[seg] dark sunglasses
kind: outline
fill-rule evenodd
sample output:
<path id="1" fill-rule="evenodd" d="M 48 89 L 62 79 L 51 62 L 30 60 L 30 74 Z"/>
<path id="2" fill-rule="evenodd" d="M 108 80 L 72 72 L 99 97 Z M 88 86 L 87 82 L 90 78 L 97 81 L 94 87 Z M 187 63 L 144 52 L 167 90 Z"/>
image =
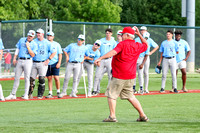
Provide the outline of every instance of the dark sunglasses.
<path id="1" fill-rule="evenodd" d="M 78 39 L 78 41 L 84 41 L 84 39 Z"/>
<path id="2" fill-rule="evenodd" d="M 95 45 L 100 46 L 100 44 L 96 43 L 95 44 Z"/>

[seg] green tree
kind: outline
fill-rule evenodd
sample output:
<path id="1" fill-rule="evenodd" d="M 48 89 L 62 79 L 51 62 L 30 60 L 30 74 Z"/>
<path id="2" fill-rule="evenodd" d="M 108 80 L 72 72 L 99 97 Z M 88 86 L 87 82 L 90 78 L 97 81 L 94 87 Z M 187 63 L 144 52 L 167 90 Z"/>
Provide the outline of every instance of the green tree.
<path id="1" fill-rule="evenodd" d="M 121 16 L 121 22 L 131 23 L 148 24 L 168 25 L 186 25 L 186 18 L 182 18 L 181 15 L 181 0 L 166 0 L 162 1 L 152 0 L 133 0 L 135 1 L 129 0 L 124 0 L 123 3 L 122 11 Z"/>
<path id="2" fill-rule="evenodd" d="M 120 22 L 120 14 L 121 10 L 120 6 L 114 4 L 108 0 L 67 0 L 58 0 L 60 1 L 56 1 L 56 8 L 57 6 L 56 13 L 56 18 L 57 20 L 74 21 L 94 22 Z"/>

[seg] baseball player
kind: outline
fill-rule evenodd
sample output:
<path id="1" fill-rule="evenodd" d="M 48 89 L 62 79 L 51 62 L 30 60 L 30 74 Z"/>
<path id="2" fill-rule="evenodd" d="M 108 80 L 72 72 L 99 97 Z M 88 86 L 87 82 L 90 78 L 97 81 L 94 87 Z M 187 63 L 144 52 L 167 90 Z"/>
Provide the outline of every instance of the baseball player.
<path id="1" fill-rule="evenodd" d="M 44 31 L 43 29 L 39 29 L 35 32 L 37 33 L 37 38 L 33 40 L 37 43 L 38 47 L 38 51 L 37 55 L 33 58 L 33 64 L 31 72 L 30 80 L 29 97 L 29 98 L 33 98 L 32 97 L 33 90 L 35 86 L 35 80 L 38 74 L 39 76 L 38 94 L 38 96 L 37 94 L 38 99 L 42 99 L 45 89 L 45 78 L 48 67 L 48 64 L 49 62 L 56 54 L 57 49 L 56 48 L 53 44 L 52 46 L 51 44 L 48 40 L 44 38 Z"/>
<path id="2" fill-rule="evenodd" d="M 52 32 L 48 32 L 47 35 L 47 39 L 50 41 L 51 45 L 55 46 L 57 50 L 57 51 L 56 55 L 51 59 L 48 65 L 48 68 L 46 76 L 47 76 L 48 80 L 49 92 L 48 96 L 45 97 L 48 98 L 53 98 L 52 87 L 53 87 L 53 83 L 52 78 L 54 78 L 56 86 L 57 92 L 57 97 L 60 93 L 60 86 L 59 73 L 62 57 L 62 49 L 59 43 L 58 43 L 54 41 L 53 42 L 54 37 L 54 33 Z"/>
<path id="3" fill-rule="evenodd" d="M 98 91 L 97 88 L 97 87 L 100 82 L 101 78 L 102 78 L 104 73 L 103 72 L 104 69 L 106 68 L 108 75 L 108 82 L 110 81 L 111 77 L 111 64 L 112 58 L 111 57 L 101 60 L 101 66 L 97 66 L 95 75 L 94 84 L 92 95 L 98 95 L 99 92 L 100 94 L 100 87 Z M 112 38 L 112 29 L 109 28 L 105 30 L 106 36 L 106 37 L 99 40 L 101 41 L 100 52 L 101 56 L 105 55 L 106 53 L 115 48 L 117 44 L 116 45 L 116 41 Z"/>
<path id="4" fill-rule="evenodd" d="M 122 32 L 121 34 L 122 30 L 118 30 L 117 33 L 117 41 L 116 42 L 117 44 L 122 41 Z"/>
<path id="5" fill-rule="evenodd" d="M 61 92 L 59 96 L 58 94 L 58 98 L 62 98 L 63 96 L 67 95 L 67 89 L 69 80 L 72 73 L 73 73 L 73 87 L 72 91 L 70 95 L 70 97 L 77 97 L 76 92 L 77 92 L 78 78 L 81 68 L 81 63 L 85 60 L 83 59 L 88 57 L 85 55 L 89 55 L 87 53 L 88 51 L 86 46 L 84 45 L 83 44 L 85 40 L 85 36 L 81 34 L 78 36 L 77 43 L 72 43 L 67 46 L 64 50 L 64 52 L 66 56 L 66 62 L 68 62 L 66 69 L 64 83 L 63 82 L 63 87 L 62 94 Z M 85 56 L 87 57 L 83 57 Z"/>
<path id="6" fill-rule="evenodd" d="M 3 42 L 2 42 L 2 39 L 0 38 L 0 63 L 1 63 L 1 60 L 2 60 L 3 50 L 4 49 Z M 0 101 L 5 101 L 5 99 L 3 95 L 3 90 L 2 90 L 2 87 L 0 83 Z M 1 64 L 0 64 L 1 65 Z M 1 76 L 1 75 L 0 75 Z"/>
<path id="7" fill-rule="evenodd" d="M 93 84 L 93 79 L 94 65 L 94 61 L 100 57 L 100 53 L 98 49 L 99 49 L 101 45 L 101 41 L 100 40 L 96 40 L 94 44 L 93 45 L 89 45 L 89 44 L 85 46 L 89 49 L 88 50 L 89 55 L 86 55 L 90 58 L 88 59 L 86 59 L 83 64 L 84 69 L 88 70 L 87 71 L 88 83 L 88 95 L 89 97 L 93 96 L 91 95 Z M 82 69 L 81 68 L 80 73 L 78 79 L 78 84 L 79 84 L 83 71 L 82 73 Z"/>
<path id="8" fill-rule="evenodd" d="M 191 51 L 190 47 L 186 41 L 182 39 L 181 40 L 182 31 L 180 30 L 176 30 L 175 33 L 175 40 L 178 44 L 179 48 L 179 52 L 176 56 L 177 65 L 176 76 L 178 73 L 178 69 L 180 69 L 182 74 L 182 85 L 183 83 L 182 91 L 184 92 L 188 92 L 188 90 L 186 88 L 186 62 L 188 58 L 191 53 Z M 172 88 L 172 92 L 174 91 Z"/>
<path id="9" fill-rule="evenodd" d="M 18 88 L 20 81 L 20 77 L 23 71 L 24 71 L 25 88 L 25 92 L 23 96 L 22 97 L 23 99 L 28 100 L 28 94 L 30 83 L 30 76 L 32 65 L 32 57 L 34 57 L 37 53 L 38 47 L 34 40 L 33 40 L 35 36 L 35 32 L 34 30 L 30 30 L 27 35 L 29 36 L 27 37 L 21 38 L 16 45 L 17 48 L 13 59 L 13 64 L 16 65 L 15 74 L 14 84 L 13 87 L 12 91 L 9 96 L 5 98 L 6 100 L 15 99 L 16 99 L 16 92 Z M 18 61 L 16 60 L 17 58 L 18 55 Z"/>
<path id="10" fill-rule="evenodd" d="M 137 61 L 137 67 L 138 77 L 140 88 L 138 92 L 138 93 L 142 94 L 144 93 L 143 86 L 144 81 L 143 78 L 144 69 L 144 65 L 149 55 L 149 49 L 150 47 L 148 46 L 147 50 L 139 55 L 139 57 Z M 148 32 L 145 32 L 143 35 L 143 39 L 144 37 L 147 41 L 150 35 Z M 136 83 L 136 78 L 134 79 L 133 92 L 136 93 L 135 87 Z M 137 42 L 141 43 L 140 38 L 139 40 L 139 36 L 138 39 L 136 38 L 135 42 Z"/>
<path id="11" fill-rule="evenodd" d="M 164 93 L 165 91 L 165 86 L 167 74 L 169 67 L 171 71 L 172 80 L 172 84 L 174 91 L 174 93 L 178 93 L 177 86 L 176 69 L 176 53 L 177 55 L 179 50 L 178 43 L 174 40 L 172 39 L 173 35 L 173 32 L 170 30 L 168 30 L 166 36 L 167 36 L 167 40 L 163 41 L 161 44 L 159 52 L 161 52 L 160 60 L 158 64 L 156 65 L 160 66 L 161 62 L 162 62 L 162 83 L 160 93 Z M 162 61 L 163 60 L 163 63 Z"/>
<path id="12" fill-rule="evenodd" d="M 121 34 L 122 30 L 118 30 L 117 33 L 117 39 L 116 44 L 117 44 L 122 41 L 122 32 Z M 100 90 L 100 82 L 106 72 L 107 72 L 107 69 L 105 68 L 104 67 L 103 74 L 101 74 L 102 77 L 100 78 L 99 83 L 97 87 L 97 90 Z"/>
<path id="13" fill-rule="evenodd" d="M 149 53 L 146 60 L 144 64 L 144 69 L 143 67 L 144 71 L 143 69 L 144 75 L 144 86 L 145 90 L 144 88 L 145 91 L 143 92 L 148 93 L 149 93 L 148 87 L 149 81 L 149 72 L 150 60 L 150 56 L 159 48 L 158 44 L 153 41 L 150 37 L 150 33 L 148 38 L 147 38 Z M 145 33 L 147 32 L 147 27 L 143 26 L 140 28 L 140 31 L 143 36 L 144 34 Z M 136 41 L 141 42 L 138 36 L 135 40 Z M 133 89 L 134 93 L 136 93 L 135 86 L 134 84 Z M 153 46 L 153 48 L 150 52 L 150 50 Z"/>
<path id="14" fill-rule="evenodd" d="M 7 70 L 8 73 L 10 73 L 11 63 L 12 56 L 9 49 L 8 51 L 7 49 L 7 51 L 4 55 L 5 64 L 4 68 L 4 72 L 5 74 Z"/>

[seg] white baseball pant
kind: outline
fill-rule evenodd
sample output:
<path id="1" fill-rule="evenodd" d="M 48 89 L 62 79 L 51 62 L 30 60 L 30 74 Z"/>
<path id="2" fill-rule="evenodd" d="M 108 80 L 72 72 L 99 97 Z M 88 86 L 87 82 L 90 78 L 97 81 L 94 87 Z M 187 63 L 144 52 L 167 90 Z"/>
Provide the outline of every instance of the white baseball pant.
<path id="1" fill-rule="evenodd" d="M 16 95 L 16 92 L 19 86 L 20 81 L 20 77 L 23 71 L 24 71 L 25 88 L 25 92 L 24 95 L 28 95 L 29 88 L 30 84 L 30 77 L 32 65 L 33 63 L 32 64 L 32 59 L 29 59 L 25 60 L 19 59 L 16 66 L 15 73 L 15 77 L 12 91 L 11 93 L 12 95 Z"/>
<path id="2" fill-rule="evenodd" d="M 139 57 L 137 61 L 137 65 L 138 79 L 140 87 L 142 86 L 143 87 L 144 80 L 143 79 L 143 75 L 144 65 L 142 69 L 139 69 L 139 66 L 142 64 L 144 57 Z M 134 80 L 134 84 L 132 85 L 136 86 L 136 77 Z"/>
<path id="3" fill-rule="evenodd" d="M 3 92 L 1 84 L 0 85 L 0 99 L 4 100 L 2 99 L 4 99 Z"/>
<path id="4" fill-rule="evenodd" d="M 96 68 L 96 70 L 94 82 L 94 86 L 93 91 L 97 91 L 99 94 L 100 90 L 100 87 L 99 90 L 97 90 L 98 86 L 99 83 L 100 85 L 100 80 L 102 79 L 104 72 L 103 74 L 104 68 L 106 68 L 108 75 L 108 83 L 109 83 L 112 76 L 111 71 L 112 67 L 111 69 L 111 64 L 112 58 L 107 58 L 109 59 L 105 59 L 101 60 L 100 65 L 100 66 Z"/>
<path id="5" fill-rule="evenodd" d="M 33 77 L 31 78 L 36 79 L 37 75 L 42 76 L 46 76 L 47 71 L 48 67 L 48 65 L 45 65 L 44 62 L 34 62 L 33 65 L 31 72 L 31 76 L 29 77 Z"/>
<path id="6" fill-rule="evenodd" d="M 173 89 L 176 88 L 177 90 L 177 85 L 176 70 L 176 58 L 174 58 L 168 59 L 163 57 L 162 70 L 162 83 L 161 88 L 165 89 L 166 78 L 167 76 L 168 70 L 170 67 L 172 79 L 172 85 Z"/>
<path id="7" fill-rule="evenodd" d="M 88 70 L 87 71 L 88 83 L 88 94 L 91 94 L 92 89 L 93 85 L 93 76 L 94 68 L 94 64 L 92 64 L 88 62 L 84 61 L 83 65 L 84 69 Z M 83 69 L 81 68 L 78 78 L 78 85 L 80 81 L 80 80 L 82 76 L 83 71 L 81 70 Z M 82 67 L 82 64 L 81 66 Z"/>
<path id="8" fill-rule="evenodd" d="M 149 78 L 149 70 L 150 64 L 150 60 L 149 56 L 148 56 L 146 61 L 144 65 L 144 71 L 143 69 L 144 73 L 144 86 L 145 90 L 148 90 Z"/>
<path id="9" fill-rule="evenodd" d="M 73 73 L 73 88 L 71 94 L 74 95 L 76 94 L 78 82 L 78 78 L 80 71 L 81 67 L 81 63 L 71 63 L 69 61 L 66 67 L 65 78 L 64 77 L 63 89 L 62 93 L 66 93 L 67 89 L 71 74 Z"/>

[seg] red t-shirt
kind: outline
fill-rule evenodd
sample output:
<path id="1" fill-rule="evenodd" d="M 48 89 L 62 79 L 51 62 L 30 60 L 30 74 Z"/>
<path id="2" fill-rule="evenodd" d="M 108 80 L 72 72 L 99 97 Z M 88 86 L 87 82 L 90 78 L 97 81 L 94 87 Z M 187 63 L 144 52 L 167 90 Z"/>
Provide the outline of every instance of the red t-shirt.
<path id="1" fill-rule="evenodd" d="M 5 53 L 4 56 L 5 60 L 5 64 L 11 64 L 11 59 L 12 57 L 10 53 Z"/>
<path id="2" fill-rule="evenodd" d="M 113 55 L 112 64 L 112 73 L 113 77 L 120 79 L 132 79 L 136 78 L 136 72 L 137 60 L 140 54 L 141 53 L 147 50 L 147 44 L 145 43 L 139 43 L 134 40 L 127 39 L 119 43 L 118 44 L 113 50 L 114 50 L 118 53 L 114 56 Z"/>

